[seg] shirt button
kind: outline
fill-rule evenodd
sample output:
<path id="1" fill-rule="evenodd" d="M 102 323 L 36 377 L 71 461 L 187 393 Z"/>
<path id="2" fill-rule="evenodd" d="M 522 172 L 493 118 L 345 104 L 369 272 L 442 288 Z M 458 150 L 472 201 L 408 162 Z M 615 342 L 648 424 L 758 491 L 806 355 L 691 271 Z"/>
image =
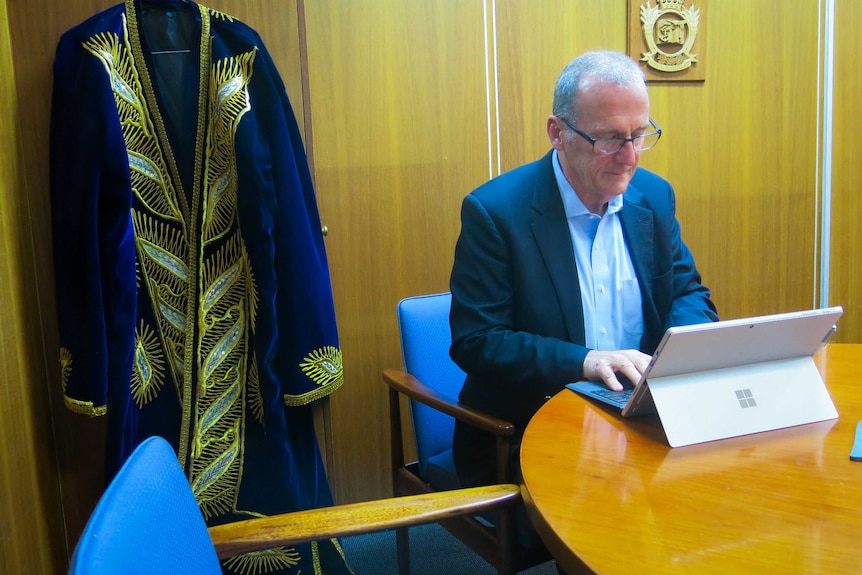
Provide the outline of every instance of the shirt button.
<path id="1" fill-rule="evenodd" d="M 604 335 L 608 334 L 607 333 L 607 329 L 606 327 L 602 327 L 601 332 Z"/>

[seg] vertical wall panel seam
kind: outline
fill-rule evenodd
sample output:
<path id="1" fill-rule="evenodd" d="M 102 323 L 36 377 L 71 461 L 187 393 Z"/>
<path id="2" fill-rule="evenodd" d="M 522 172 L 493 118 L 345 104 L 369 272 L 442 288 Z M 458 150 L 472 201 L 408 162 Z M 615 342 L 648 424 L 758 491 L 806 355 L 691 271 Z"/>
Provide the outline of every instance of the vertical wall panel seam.
<path id="1" fill-rule="evenodd" d="M 483 20 L 484 42 L 486 93 L 486 116 L 488 144 L 488 159 L 489 177 L 493 177 L 493 139 L 491 114 L 492 110 L 491 105 L 491 88 L 490 65 L 490 54 L 488 22 L 488 0 L 483 0 Z"/>
<path id="2" fill-rule="evenodd" d="M 497 153 L 496 162 L 496 176 L 502 172 L 501 153 L 502 143 L 500 125 L 500 99 L 498 57 L 498 53 L 496 9 L 496 0 L 492 0 L 492 25 L 493 47 L 494 85 L 495 108 L 496 142 L 496 149 Z"/>
<path id="3" fill-rule="evenodd" d="M 297 14 L 297 23 L 300 63 L 304 135 L 307 161 L 313 182 L 316 180 L 315 176 L 313 136 L 313 125 L 311 111 L 310 85 L 308 51 L 306 15 L 304 0 L 297 0 L 296 4 Z"/>
<path id="4" fill-rule="evenodd" d="M 494 7 L 494 0 L 483 0 L 482 5 L 482 22 L 485 44 L 485 120 L 488 124 L 488 178 L 494 178 L 494 125 L 491 116 L 493 109 L 491 102 L 493 96 L 491 84 L 493 80 L 494 86 L 493 92 L 496 93 L 497 78 L 495 73 L 492 80 L 491 69 L 492 59 L 494 62 L 494 69 L 496 73 L 496 55 L 495 53 L 497 48 L 496 37 L 492 38 L 496 24 L 491 24 L 491 30 L 488 29 L 488 19 L 493 17 Z M 489 1 L 491 2 L 491 11 L 492 15 L 489 15 L 488 6 Z M 499 133 L 497 136 L 499 140 Z"/>
<path id="5" fill-rule="evenodd" d="M 820 277 L 819 302 L 821 307 L 828 307 L 830 299 L 830 273 L 832 178 L 833 109 L 834 103 L 834 40 L 835 0 L 825 0 L 825 16 L 824 25 L 820 27 L 820 33 L 823 35 L 819 44 L 824 53 L 821 59 L 823 66 L 823 73 L 818 75 L 818 82 L 822 81 L 822 98 L 817 99 L 822 102 L 822 122 L 821 190 L 820 247 L 819 251 L 820 261 Z"/>

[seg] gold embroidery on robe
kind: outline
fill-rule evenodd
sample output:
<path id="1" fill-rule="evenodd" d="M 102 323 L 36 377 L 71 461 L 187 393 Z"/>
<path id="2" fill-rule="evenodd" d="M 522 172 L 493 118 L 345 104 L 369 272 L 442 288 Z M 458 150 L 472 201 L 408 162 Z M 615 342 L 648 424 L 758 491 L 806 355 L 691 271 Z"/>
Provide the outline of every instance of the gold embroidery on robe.
<path id="1" fill-rule="evenodd" d="M 62 390 L 65 394 L 69 377 L 72 367 L 72 357 L 69 349 L 61 346 L 60 351 L 60 369 Z"/>
<path id="2" fill-rule="evenodd" d="M 329 394 L 343 384 L 343 372 L 342 353 L 338 348 L 330 346 L 310 352 L 299 365 L 303 373 L 319 386 L 316 390 L 300 395 L 284 394 L 283 399 L 286 406 L 295 406 L 304 405 Z"/>
<path id="3" fill-rule="evenodd" d="M 224 565 L 233 571 L 242 575 L 258 575 L 269 572 L 292 567 L 298 564 L 300 560 L 300 554 L 293 548 L 277 548 L 242 554 L 231 558 L 224 561 Z"/>
<path id="4" fill-rule="evenodd" d="M 224 21 L 233 22 L 235 21 L 235 18 L 227 14 L 211 8 L 208 8 L 209 12 L 211 16 Z"/>
<path id="5" fill-rule="evenodd" d="M 149 82 L 145 68 L 143 80 L 139 76 L 129 44 L 129 32 L 124 18 L 124 40 L 111 33 L 98 34 L 84 43 L 84 47 L 101 61 L 111 80 L 128 154 L 133 191 L 138 201 L 131 214 L 138 250 L 137 268 L 141 289 L 148 289 L 157 323 L 157 338 L 142 323 L 136 346 L 136 371 L 129 385 L 139 406 L 157 396 L 166 369 L 172 371 L 178 397 L 191 409 L 189 478 L 206 518 L 235 511 L 241 471 L 246 393 L 260 403 L 259 379 L 248 362 L 250 333 L 254 328 L 257 301 L 249 261 L 237 223 L 237 192 L 234 139 L 239 120 L 251 108 L 247 89 L 256 50 L 215 63 L 205 85 L 209 86 L 209 111 L 209 125 L 199 127 L 207 136 L 202 194 L 195 187 L 191 210 L 172 182 L 174 159 L 163 150 L 154 127 L 163 125 L 157 109 L 149 109 L 142 84 Z M 200 244 L 190 240 L 196 226 L 192 218 L 199 201 L 202 215 Z M 162 341 L 168 361 L 157 358 L 152 349 L 154 341 Z M 197 390 L 183 388 L 197 375 Z M 189 356 L 197 359 L 194 373 L 187 363 Z M 195 340 L 195 350 L 188 349 L 187 341 Z M 191 391 L 198 392 L 190 404 Z M 181 459 L 186 445 L 181 441 Z"/>
<path id="6" fill-rule="evenodd" d="M 75 413 L 86 415 L 93 417 L 106 415 L 107 411 L 107 406 L 94 406 L 92 402 L 73 399 L 65 395 L 68 379 L 71 372 L 73 362 L 70 350 L 64 347 L 60 347 L 60 354 L 61 380 L 62 389 L 64 393 L 64 403 L 67 409 Z"/>
<path id="7" fill-rule="evenodd" d="M 136 333 L 131 386 L 132 396 L 138 406 L 142 407 L 156 397 L 164 382 L 164 357 L 157 337 L 151 328 L 142 320 Z"/>
<path id="8" fill-rule="evenodd" d="M 206 518 L 235 510 L 238 482 L 241 475 L 244 420 L 247 397 L 260 396 L 257 377 L 249 377 L 250 339 L 254 328 L 255 288 L 247 253 L 237 223 L 237 191 L 235 134 L 241 118 L 251 107 L 246 85 L 251 77 L 255 51 L 250 52 L 214 63 L 209 81 L 210 103 L 206 162 L 204 168 L 201 229 L 203 258 L 200 269 L 199 331 L 197 357 L 199 369 L 198 395 L 194 408 L 190 479 Z M 216 246 L 221 246 L 212 253 L 203 250 Z"/>

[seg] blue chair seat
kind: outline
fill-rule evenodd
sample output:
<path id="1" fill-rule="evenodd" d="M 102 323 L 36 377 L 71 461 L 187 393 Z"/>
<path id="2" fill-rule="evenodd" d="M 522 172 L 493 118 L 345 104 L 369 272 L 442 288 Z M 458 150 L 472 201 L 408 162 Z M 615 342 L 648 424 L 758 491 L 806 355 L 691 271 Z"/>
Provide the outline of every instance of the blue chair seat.
<path id="1" fill-rule="evenodd" d="M 458 480 L 454 464 L 452 449 L 447 449 L 441 453 L 433 456 L 428 459 L 426 470 L 426 477 L 428 482 L 435 490 L 440 491 L 458 489 L 462 487 Z"/>

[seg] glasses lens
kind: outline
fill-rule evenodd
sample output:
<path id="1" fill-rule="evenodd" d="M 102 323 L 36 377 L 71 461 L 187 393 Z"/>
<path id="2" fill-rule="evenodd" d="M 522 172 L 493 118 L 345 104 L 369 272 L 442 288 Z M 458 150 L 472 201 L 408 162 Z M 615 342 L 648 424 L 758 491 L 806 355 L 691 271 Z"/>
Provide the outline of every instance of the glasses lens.
<path id="1" fill-rule="evenodd" d="M 638 151 L 642 151 L 647 150 L 652 148 L 658 143 L 660 136 L 660 132 L 653 132 L 655 133 L 646 134 L 637 138 L 633 142 L 634 148 Z"/>
<path id="2" fill-rule="evenodd" d="M 599 139 L 594 141 L 593 148 L 594 153 L 601 155 L 608 155 L 617 153 L 622 148 L 626 141 L 618 138 L 608 138 L 606 139 Z"/>
<path id="3" fill-rule="evenodd" d="M 610 155 L 615 154 L 621 150 L 628 141 L 632 142 L 633 149 L 638 152 L 653 148 L 658 142 L 661 136 L 661 130 L 651 121 L 656 131 L 631 138 L 632 139 L 614 138 L 608 138 L 592 139 L 577 130 L 570 124 L 564 120 L 568 127 L 585 139 L 592 142 L 594 153 L 600 155 Z"/>

